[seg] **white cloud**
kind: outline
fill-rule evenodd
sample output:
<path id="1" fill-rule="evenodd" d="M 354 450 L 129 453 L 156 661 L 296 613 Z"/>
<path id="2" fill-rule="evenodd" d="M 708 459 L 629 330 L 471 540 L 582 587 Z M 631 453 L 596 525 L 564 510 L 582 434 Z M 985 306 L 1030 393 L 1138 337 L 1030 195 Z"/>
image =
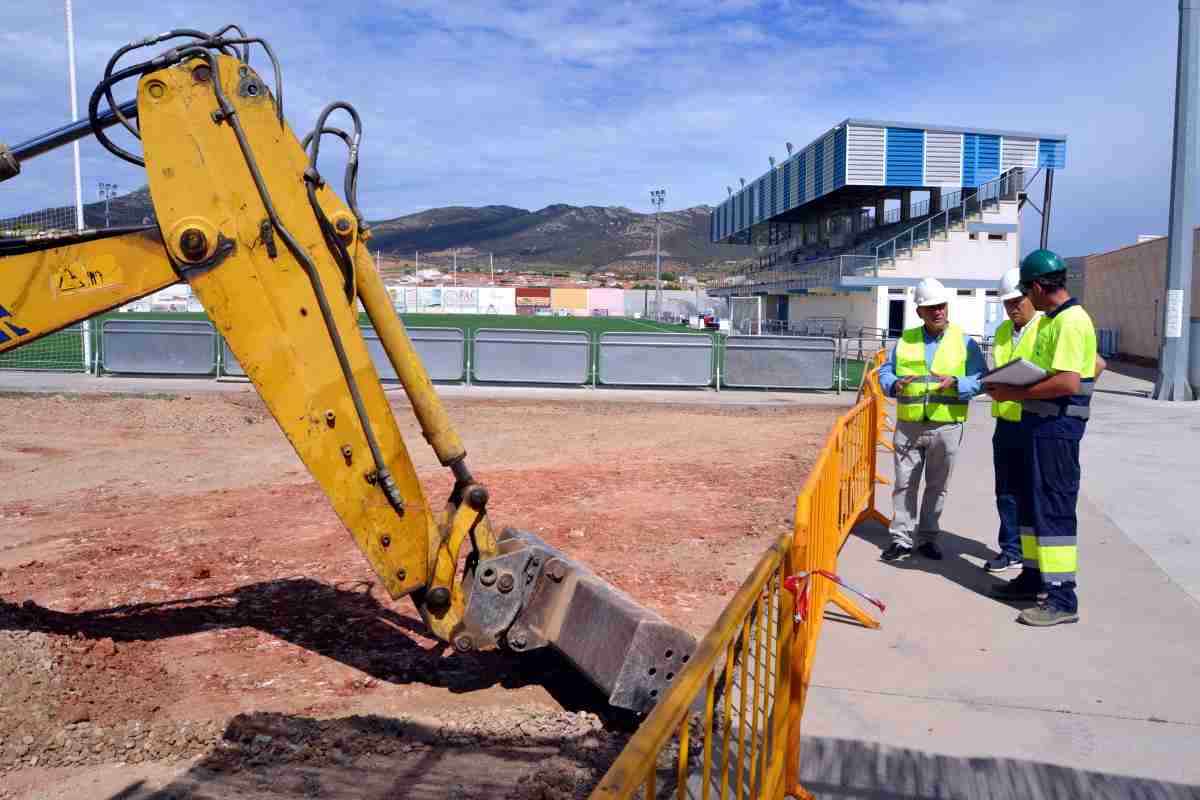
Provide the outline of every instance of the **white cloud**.
<path id="1" fill-rule="evenodd" d="M 782 156 L 784 140 L 802 146 L 844 117 L 858 116 L 1064 132 L 1069 133 L 1068 168 L 1056 183 L 1055 241 L 1072 253 L 1113 246 L 1166 219 L 1175 18 L 1173 9 L 1148 7 L 1132 18 L 1125 3 L 985 2 L 981 0 L 871 0 L 755 3 L 702 0 L 538 4 L 523 2 L 345 2 L 255 3 L 217 0 L 201 6 L 169 0 L 148 13 L 130 0 L 76 6 L 81 104 L 85 102 L 110 52 L 127 40 L 176 25 L 211 30 L 233 20 L 269 38 L 283 61 L 287 118 L 297 130 L 307 130 L 326 101 L 345 98 L 359 107 L 366 125 L 359 198 L 368 216 L 378 219 L 430 206 L 504 204 L 535 208 L 556 202 L 647 207 L 646 185 L 665 185 L 670 207 L 719 202 L 727 185 L 763 173 L 769 155 Z M 0 126 L 0 138 L 11 144 L 67 121 L 62 9 L 28 4 L 10 13 L 0 44 L 10 57 L 0 96 L 9 112 Z M 21 177 L 0 186 L 0 214 L 72 201 L 69 148 L 27 163 Z M 94 199 L 97 180 L 132 189 L 146 180 L 88 140 L 82 147 L 85 199 Z M 339 169 L 337 149 L 330 147 L 321 167 L 332 175 Z"/>

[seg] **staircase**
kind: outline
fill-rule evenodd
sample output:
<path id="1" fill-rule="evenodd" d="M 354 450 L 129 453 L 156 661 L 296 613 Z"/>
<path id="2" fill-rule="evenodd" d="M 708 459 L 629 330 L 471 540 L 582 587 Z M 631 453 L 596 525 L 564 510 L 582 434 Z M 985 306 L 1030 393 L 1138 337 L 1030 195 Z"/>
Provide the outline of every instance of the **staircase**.
<path id="1" fill-rule="evenodd" d="M 967 223 L 971 221 L 983 221 L 988 212 L 998 212 L 1002 203 L 1018 203 L 1023 186 L 1023 169 L 1018 167 L 1009 169 L 996 178 L 981 185 L 969 193 L 961 191 L 942 196 L 946 207 L 940 212 L 875 246 L 870 262 L 862 264 L 864 269 L 876 272 L 880 269 L 894 269 L 899 261 L 914 258 L 918 252 L 931 250 L 935 241 L 948 241 L 953 231 L 967 231 Z"/>

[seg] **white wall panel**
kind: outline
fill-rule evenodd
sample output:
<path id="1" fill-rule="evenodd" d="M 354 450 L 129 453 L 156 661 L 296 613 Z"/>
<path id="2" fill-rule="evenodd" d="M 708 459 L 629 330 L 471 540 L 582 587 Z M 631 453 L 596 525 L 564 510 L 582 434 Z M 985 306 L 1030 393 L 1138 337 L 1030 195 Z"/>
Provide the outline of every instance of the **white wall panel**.
<path id="1" fill-rule="evenodd" d="M 925 186 L 952 186 L 957 187 L 962 185 L 962 157 L 963 147 L 961 134 L 927 131 L 925 143 Z"/>
<path id="2" fill-rule="evenodd" d="M 1036 169 L 1037 162 L 1038 142 L 1034 139 L 1015 138 L 1006 136 L 1001 139 L 1001 171 L 1016 167 L 1021 167 L 1029 169 Z"/>
<path id="3" fill-rule="evenodd" d="M 833 190 L 835 183 L 836 141 L 835 131 L 831 131 L 825 135 L 823 143 L 823 182 L 820 192 L 825 193 Z"/>
<path id="4" fill-rule="evenodd" d="M 847 135 L 847 184 L 856 185 L 883 185 L 885 178 L 885 132 L 883 128 L 848 126 Z"/>

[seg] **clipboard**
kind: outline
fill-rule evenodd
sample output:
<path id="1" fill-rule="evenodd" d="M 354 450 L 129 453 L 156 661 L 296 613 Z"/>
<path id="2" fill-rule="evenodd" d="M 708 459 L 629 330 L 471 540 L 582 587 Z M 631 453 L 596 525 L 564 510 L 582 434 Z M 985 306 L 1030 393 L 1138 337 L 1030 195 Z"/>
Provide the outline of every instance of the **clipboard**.
<path id="1" fill-rule="evenodd" d="M 1019 359 L 985 373 L 981 376 L 981 382 L 985 384 L 994 383 L 1018 386 L 1028 386 L 1043 380 L 1047 375 L 1046 371 L 1025 359 Z"/>

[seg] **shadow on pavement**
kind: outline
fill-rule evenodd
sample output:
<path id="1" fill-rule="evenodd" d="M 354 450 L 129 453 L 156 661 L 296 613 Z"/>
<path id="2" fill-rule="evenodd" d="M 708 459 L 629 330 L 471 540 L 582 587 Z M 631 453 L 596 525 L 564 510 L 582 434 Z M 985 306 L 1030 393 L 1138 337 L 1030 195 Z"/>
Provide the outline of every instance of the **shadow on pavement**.
<path id="1" fill-rule="evenodd" d="M 421 623 L 380 604 L 372 594 L 369 582 L 336 586 L 303 577 L 250 584 L 228 592 L 155 603 L 140 603 L 76 612 L 59 612 L 27 601 L 20 606 L 0 600 L 0 630 L 23 630 L 116 641 L 151 641 L 217 629 L 254 628 L 359 670 L 376 679 L 400 685 L 418 683 L 462 693 L 498 686 L 511 689 L 541 684 L 567 711 L 588 710 L 604 717 L 610 724 L 629 725 L 633 719 L 607 705 L 605 696 L 549 647 L 519 655 L 501 651 L 445 655 L 446 647 L 433 641 L 423 647 L 411 634 L 427 636 Z"/>
<path id="2" fill-rule="evenodd" d="M 943 529 L 937 539 L 945 557 L 939 561 L 932 560 L 914 552 L 911 556 L 886 564 L 893 569 L 921 571 L 941 576 L 972 592 L 991 598 L 991 591 L 1017 575 L 1015 570 L 1000 577 L 988 573 L 966 557 L 986 561 L 996 554 L 990 547 L 976 540 L 967 538 Z M 853 530 L 853 534 L 877 547 L 881 552 L 891 544 L 891 537 L 886 527 L 871 521 L 858 524 Z M 1015 603 L 1002 603 L 1015 608 L 1022 608 L 1031 604 Z"/>
<path id="3" fill-rule="evenodd" d="M 945 798 L 969 798 L 973 800 L 1040 800 L 1077 799 L 1096 800 L 1200 800 L 1200 787 L 1082 770 L 1031 761 L 1008 759 L 955 757 L 852 740 L 825 738 L 804 738 L 801 767 L 801 784 L 819 798 L 874 800 L 941 800 Z"/>

